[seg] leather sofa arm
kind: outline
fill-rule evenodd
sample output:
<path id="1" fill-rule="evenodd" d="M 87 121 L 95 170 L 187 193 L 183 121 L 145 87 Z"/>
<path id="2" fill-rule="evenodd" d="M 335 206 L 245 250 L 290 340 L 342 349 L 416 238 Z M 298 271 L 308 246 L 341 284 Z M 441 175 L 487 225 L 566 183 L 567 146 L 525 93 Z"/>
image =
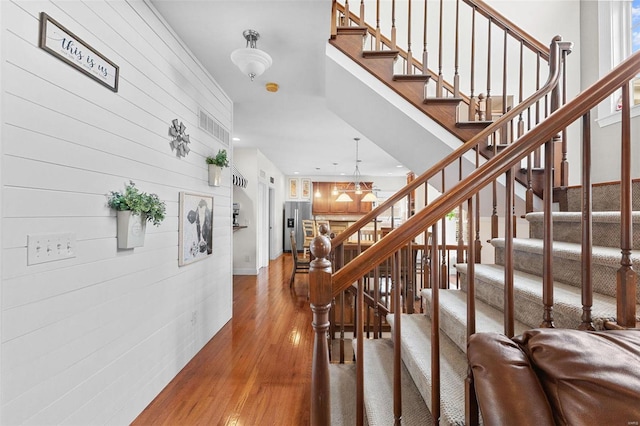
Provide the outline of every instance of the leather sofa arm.
<path id="1" fill-rule="evenodd" d="M 640 425 L 640 329 L 596 331 L 585 331 L 566 329 L 531 329 L 512 339 L 525 353 L 535 371 L 552 409 L 556 425 Z"/>
<path id="2" fill-rule="evenodd" d="M 478 333 L 471 336 L 468 343 L 467 355 L 473 378 L 477 398 L 484 425 L 502 425 L 537 426 L 554 425 L 554 420 L 551 408 L 541 385 L 532 367 L 526 354 L 522 352 L 518 345 L 504 335 L 496 333 Z"/>

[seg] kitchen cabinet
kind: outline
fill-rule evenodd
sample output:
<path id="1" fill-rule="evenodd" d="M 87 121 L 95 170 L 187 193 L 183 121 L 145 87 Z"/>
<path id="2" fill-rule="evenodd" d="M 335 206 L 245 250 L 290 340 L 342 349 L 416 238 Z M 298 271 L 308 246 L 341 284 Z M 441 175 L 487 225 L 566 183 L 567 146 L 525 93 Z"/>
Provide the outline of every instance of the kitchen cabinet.
<path id="1" fill-rule="evenodd" d="M 362 202 L 361 198 L 366 194 L 366 190 L 362 194 L 358 195 L 353 192 L 355 185 L 351 182 L 313 182 L 313 191 L 319 190 L 321 197 L 313 197 L 312 206 L 313 215 L 353 214 L 363 214 L 372 211 L 372 202 Z M 350 202 L 336 202 L 338 195 L 332 195 L 332 190 L 336 185 L 340 194 L 345 189 L 348 195 L 354 200 Z M 367 188 L 372 188 L 372 182 L 364 182 Z"/>
<path id="2" fill-rule="evenodd" d="M 314 196 L 312 200 L 312 214 L 324 214 L 324 212 L 330 211 L 329 203 L 332 187 L 331 183 L 323 182 L 312 182 Z M 320 191 L 321 197 L 315 197 L 316 191 Z"/>

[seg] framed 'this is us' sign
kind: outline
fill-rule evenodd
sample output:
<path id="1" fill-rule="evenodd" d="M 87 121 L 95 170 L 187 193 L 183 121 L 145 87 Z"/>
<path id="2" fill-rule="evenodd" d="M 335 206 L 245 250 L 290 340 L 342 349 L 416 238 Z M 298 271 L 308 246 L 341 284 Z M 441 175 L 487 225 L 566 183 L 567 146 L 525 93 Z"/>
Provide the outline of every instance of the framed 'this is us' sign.
<path id="1" fill-rule="evenodd" d="M 119 67 L 111 61 L 94 49 L 73 33 L 64 27 L 44 12 L 40 13 L 40 33 L 39 46 L 46 51 L 112 90 L 117 93 L 118 89 Z"/>

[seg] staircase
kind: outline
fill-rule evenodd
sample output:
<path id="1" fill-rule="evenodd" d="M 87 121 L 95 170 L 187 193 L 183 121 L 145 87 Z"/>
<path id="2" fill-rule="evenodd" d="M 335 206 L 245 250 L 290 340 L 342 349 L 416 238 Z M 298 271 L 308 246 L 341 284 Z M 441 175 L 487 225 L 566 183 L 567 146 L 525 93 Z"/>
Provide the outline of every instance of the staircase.
<path id="1" fill-rule="evenodd" d="M 467 338 L 475 332 L 493 331 L 511 335 L 539 326 L 590 329 L 637 327 L 640 299 L 636 271 L 640 266 L 640 251 L 630 250 L 640 242 L 640 182 L 631 183 L 630 105 L 623 101 L 620 142 L 621 176 L 620 184 L 592 186 L 590 175 L 590 111 L 621 87 L 624 100 L 628 98 L 628 82 L 640 72 L 640 52 L 630 58 L 546 119 L 522 132 L 505 148 L 497 149 L 507 128 L 521 128 L 514 124 L 519 116 L 532 114 L 532 106 L 544 97 L 558 98 L 559 57 L 564 57 L 568 49 L 557 40 L 552 44 L 549 81 L 531 96 L 485 127 L 398 192 L 331 241 L 323 236 L 316 237 L 311 249 L 315 257 L 310 270 L 310 299 L 315 337 L 312 383 L 312 425 L 361 424 L 478 424 L 478 420 L 465 354 Z M 360 337 L 354 341 L 355 366 L 330 365 L 327 336 L 332 301 L 357 283 L 355 331 Z M 376 226 L 380 215 L 400 201 L 413 206 L 418 192 L 434 181 L 439 183 L 443 194 L 422 208 L 417 206 L 415 214 L 366 250 L 360 244 L 360 230 L 365 226 Z M 574 121 L 583 128 L 582 187 L 558 189 L 557 178 L 566 172 L 565 153 L 557 137 Z M 461 287 L 451 289 L 445 272 L 444 217 L 455 209 L 462 229 L 464 216 L 468 230 L 459 233 L 459 256 L 468 262 L 456 265 Z M 411 314 L 413 282 L 407 272 L 416 266 L 411 261 L 412 245 L 423 246 L 423 259 L 431 259 L 423 273 L 431 279 L 420 291 L 425 313 Z M 526 160 L 528 238 L 517 238 L 515 228 L 517 176 Z M 485 210 L 491 210 L 490 245 L 496 251 L 494 264 L 480 264 L 480 232 Z M 365 321 L 379 321 L 380 312 L 393 312 L 385 318 L 392 332 L 390 337 L 365 334 Z M 544 163 L 539 176 L 540 213 L 531 212 L 533 162 Z M 391 264 L 392 294 L 381 298 L 378 271 L 381 264 Z M 342 263 L 346 240 L 358 236 L 358 256 L 346 265 Z M 367 55 L 360 51 L 363 63 L 376 61 L 372 68 L 386 69 L 392 54 Z M 432 77 L 394 77 L 394 72 L 382 71 L 392 82 L 422 85 Z M 483 163 L 478 156 L 491 145 L 493 155 Z M 502 234 L 498 239 L 498 211 L 504 212 Z M 356 48 L 358 41 L 350 29 L 346 36 Z M 553 209 L 554 187 L 561 211 Z M 348 392 L 339 384 L 346 377 Z"/>
<path id="2" fill-rule="evenodd" d="M 467 376 L 466 343 L 467 264 L 457 264 L 456 268 L 461 277 L 459 289 L 439 289 L 440 319 L 441 425 L 465 425 L 464 383 Z M 580 188 L 569 188 L 567 192 L 567 206 L 575 211 L 553 212 L 554 232 L 553 265 L 554 269 L 554 321 L 556 327 L 578 329 L 582 324 L 581 269 L 580 257 L 581 227 L 581 213 L 575 210 L 580 204 Z M 620 265 L 620 252 L 617 248 L 620 230 L 620 212 L 611 209 L 619 207 L 619 184 L 598 186 L 594 204 L 593 223 L 594 292 L 593 296 L 592 323 L 595 329 L 601 330 L 616 317 L 616 272 Z M 403 367 L 403 425 L 433 425 L 431 388 L 433 379 L 430 366 L 432 289 L 423 289 L 421 293 L 427 311 L 423 314 L 403 314 L 401 344 Z M 530 213 L 525 217 L 529 223 L 530 238 L 514 239 L 514 263 L 515 335 L 540 326 L 543 312 L 541 247 L 542 243 L 542 213 Z M 364 403 L 369 425 L 388 425 L 393 423 L 392 373 L 393 342 L 391 337 L 365 341 L 365 380 Z M 496 264 L 475 264 L 476 298 L 476 332 L 504 332 L 504 238 L 496 238 L 490 242 L 496 249 Z M 633 239 L 635 247 L 640 247 L 640 180 L 633 183 Z M 631 254 L 634 269 L 640 270 L 640 249 Z M 636 312 L 640 312 L 640 292 L 637 292 Z M 390 313 L 386 319 L 392 326 L 395 319 Z"/>
<path id="3" fill-rule="evenodd" d="M 488 35 L 476 32 L 469 45 L 459 51 L 458 46 L 447 49 L 458 36 L 458 11 L 451 17 L 453 2 L 430 11 L 433 26 L 441 25 L 439 40 L 430 40 L 432 51 L 443 50 L 437 54 L 437 72 L 429 68 L 426 35 L 421 62 L 411 56 L 411 25 L 407 36 L 410 47 L 405 51 L 393 40 L 380 35 L 380 29 L 368 25 L 359 18 L 365 13 L 362 4 L 359 16 L 350 11 L 348 0 L 344 6 L 334 1 L 334 11 L 340 24 L 334 27 L 329 43 L 358 67 L 348 66 L 328 48 L 327 72 L 332 83 L 326 88 L 329 105 L 333 111 L 415 172 L 421 173 L 462 143 L 470 140 L 494 121 L 516 107 L 542 86 L 541 80 L 547 76 L 550 49 L 533 38 L 480 0 L 459 0 L 457 9 L 466 7 L 478 22 L 504 32 L 504 46 L 494 47 L 493 56 L 502 56 L 502 61 L 485 59 L 492 56 L 491 49 L 482 44 L 491 42 L 491 30 Z M 533 108 L 523 109 L 510 120 L 504 120 L 501 128 L 478 145 L 479 161 L 470 156 L 461 159 L 465 173 L 477 167 L 478 163 L 490 158 L 528 131 L 557 108 L 561 101 L 558 93 L 538 100 Z M 543 188 L 535 173 L 542 167 L 539 152 L 530 164 L 525 163 L 515 171 L 515 180 L 524 186 L 517 196 L 524 199 L 524 188 L 540 196 Z M 566 144 L 556 139 L 556 152 L 556 186 L 566 185 L 568 174 L 566 159 Z M 455 62 L 455 71 L 450 70 L 452 84 L 444 78 L 443 62 Z M 502 79 L 492 78 L 490 70 L 492 65 L 496 68 L 504 67 Z M 507 48 L 507 42 L 520 45 L 519 55 Z M 455 35 L 453 22 L 442 25 L 442 18 L 455 19 Z M 393 90 L 393 99 L 389 101 L 390 96 L 385 89 Z M 563 48 L 564 56 L 570 52 L 570 47 Z M 363 77 L 363 72 L 379 82 Z M 467 50 L 471 50 L 471 59 L 467 58 Z M 433 58 L 429 64 L 436 66 Z"/>

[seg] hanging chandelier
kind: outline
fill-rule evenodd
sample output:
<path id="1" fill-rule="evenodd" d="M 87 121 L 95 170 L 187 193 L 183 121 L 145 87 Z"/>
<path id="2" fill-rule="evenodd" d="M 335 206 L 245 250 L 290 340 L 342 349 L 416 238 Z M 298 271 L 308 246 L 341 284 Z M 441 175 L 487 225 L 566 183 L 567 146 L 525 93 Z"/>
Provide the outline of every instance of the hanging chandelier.
<path id="1" fill-rule="evenodd" d="M 371 188 L 367 188 L 365 183 L 361 179 L 361 174 L 359 168 L 359 162 L 361 161 L 359 158 L 359 142 L 360 138 L 354 138 L 356 145 L 356 159 L 354 175 L 354 189 L 350 190 L 344 189 L 335 201 L 340 202 L 350 202 L 354 200 L 346 192 L 353 192 L 357 195 L 363 194 L 363 191 L 367 193 L 362 197 L 361 201 L 366 202 L 373 202 L 377 201 L 377 197 L 373 192 Z"/>

